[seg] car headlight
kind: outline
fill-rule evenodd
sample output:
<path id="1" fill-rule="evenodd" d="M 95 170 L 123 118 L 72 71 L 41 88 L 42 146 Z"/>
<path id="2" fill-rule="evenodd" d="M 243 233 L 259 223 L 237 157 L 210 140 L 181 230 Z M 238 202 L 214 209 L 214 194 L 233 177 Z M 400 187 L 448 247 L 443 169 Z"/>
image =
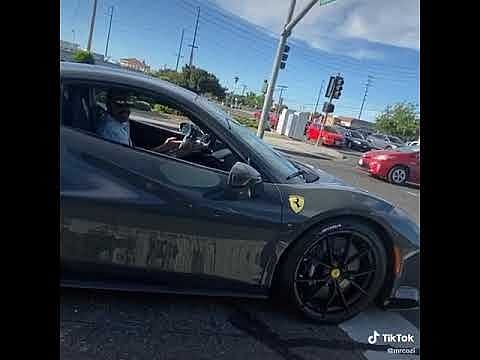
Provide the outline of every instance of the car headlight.
<path id="1" fill-rule="evenodd" d="M 379 160 L 386 160 L 390 159 L 390 156 L 388 155 L 379 155 L 374 159 Z"/>
<path id="2" fill-rule="evenodd" d="M 361 145 L 361 142 L 357 140 L 352 141 L 356 144 Z"/>

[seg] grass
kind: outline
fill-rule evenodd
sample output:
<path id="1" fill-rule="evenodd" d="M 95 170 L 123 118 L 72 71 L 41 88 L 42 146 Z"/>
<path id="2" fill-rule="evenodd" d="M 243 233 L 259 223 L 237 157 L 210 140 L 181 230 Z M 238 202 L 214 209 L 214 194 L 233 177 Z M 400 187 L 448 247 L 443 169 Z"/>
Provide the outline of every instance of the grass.
<path id="1" fill-rule="evenodd" d="M 234 114 L 236 115 L 233 115 L 234 119 L 240 123 L 240 124 L 253 128 L 258 128 L 258 120 L 254 118 L 248 116 L 238 115 Z"/>

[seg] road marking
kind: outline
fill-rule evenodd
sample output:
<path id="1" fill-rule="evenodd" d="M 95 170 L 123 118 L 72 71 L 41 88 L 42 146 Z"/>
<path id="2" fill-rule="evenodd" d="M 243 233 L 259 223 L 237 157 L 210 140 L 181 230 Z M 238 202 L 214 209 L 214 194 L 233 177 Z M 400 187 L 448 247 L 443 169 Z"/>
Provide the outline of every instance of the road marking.
<path id="1" fill-rule="evenodd" d="M 397 313 L 390 311 L 386 311 L 376 308 L 372 308 L 361 313 L 355 317 L 339 325 L 339 327 L 349 335 L 354 341 L 368 344 L 368 338 L 376 331 L 381 334 L 399 334 L 406 335 L 411 334 L 414 338 L 414 343 L 385 343 L 382 336 L 378 338 L 376 345 L 390 345 L 397 348 L 404 347 L 412 348 L 410 347 L 420 348 L 420 331 L 411 323 Z M 382 349 L 381 351 L 366 350 L 363 355 L 369 360 L 391 360 L 396 358 L 405 357 L 405 358 L 419 360 L 419 355 L 411 355 L 401 354 L 397 355 L 388 353 L 387 351 Z"/>
<path id="2" fill-rule="evenodd" d="M 413 196 L 418 197 L 419 195 L 418 194 L 407 191 L 405 192 Z"/>

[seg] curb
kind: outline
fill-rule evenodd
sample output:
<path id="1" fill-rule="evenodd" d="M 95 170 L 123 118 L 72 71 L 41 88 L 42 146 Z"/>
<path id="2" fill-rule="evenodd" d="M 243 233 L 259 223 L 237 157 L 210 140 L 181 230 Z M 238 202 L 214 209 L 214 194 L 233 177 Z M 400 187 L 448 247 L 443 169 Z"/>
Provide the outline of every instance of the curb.
<path id="1" fill-rule="evenodd" d="M 294 155 L 303 157 L 307 157 L 317 159 L 324 160 L 328 160 L 332 161 L 337 160 L 342 160 L 335 157 L 323 154 L 322 155 L 309 153 L 297 151 L 293 151 L 293 150 L 276 147 L 274 147 L 274 149 L 286 154 Z"/>

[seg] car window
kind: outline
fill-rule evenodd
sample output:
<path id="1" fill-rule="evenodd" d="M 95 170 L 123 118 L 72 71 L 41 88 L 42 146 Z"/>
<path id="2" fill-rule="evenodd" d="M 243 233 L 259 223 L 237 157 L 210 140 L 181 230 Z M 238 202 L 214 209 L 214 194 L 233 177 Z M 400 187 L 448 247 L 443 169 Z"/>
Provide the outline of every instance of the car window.
<path id="1" fill-rule="evenodd" d="M 272 146 L 266 143 L 261 139 L 251 130 L 247 127 L 234 122 L 231 126 L 232 133 L 239 137 L 250 149 L 260 154 L 264 161 L 272 167 L 286 179 L 290 175 L 291 175 L 299 170 L 288 160 L 282 155 L 273 149 Z M 288 181 L 290 182 L 299 183 L 304 182 L 303 177 L 296 177 Z"/>
<path id="2" fill-rule="evenodd" d="M 64 87 L 62 110 L 62 123 L 67 126 L 85 131 L 93 136 L 99 137 L 105 140 L 144 150 L 152 151 L 157 154 L 178 157 L 185 161 L 204 166 L 228 172 L 237 161 L 241 161 L 240 157 L 218 138 L 212 136 L 206 125 L 179 109 L 147 91 L 104 85 L 87 85 L 71 84 Z M 195 137 L 191 142 L 195 152 L 188 156 L 183 156 L 178 144 L 184 138 L 179 126 L 184 123 L 196 126 Z M 164 146 L 170 137 L 175 137 L 178 145 L 171 149 Z M 115 113 L 114 105 L 120 110 Z M 112 95 L 116 100 L 112 103 L 111 99 Z"/>
<path id="3" fill-rule="evenodd" d="M 364 138 L 360 133 L 353 131 L 350 132 L 351 137 L 360 139 L 364 139 Z"/>

